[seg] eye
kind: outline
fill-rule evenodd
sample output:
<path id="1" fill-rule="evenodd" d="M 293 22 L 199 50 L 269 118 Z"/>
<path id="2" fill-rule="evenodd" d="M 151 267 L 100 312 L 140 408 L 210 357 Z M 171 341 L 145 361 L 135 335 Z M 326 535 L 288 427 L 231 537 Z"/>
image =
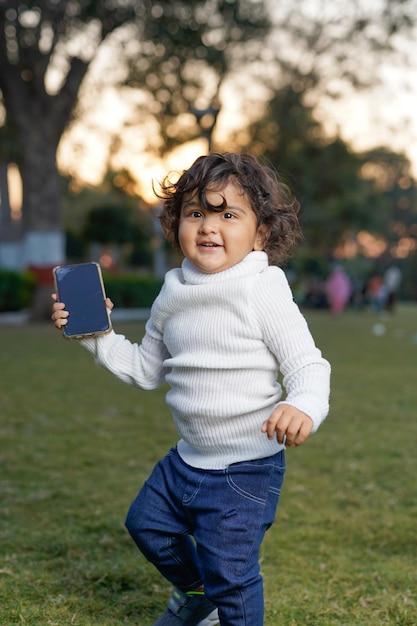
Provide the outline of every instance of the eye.
<path id="1" fill-rule="evenodd" d="M 188 208 L 190 209 L 185 209 L 183 212 L 183 217 L 186 218 L 191 218 L 198 219 L 202 217 L 202 215 L 201 211 L 194 209 Z"/>
<path id="2" fill-rule="evenodd" d="M 230 212 L 225 212 L 223 215 L 224 218 L 227 219 L 234 219 L 235 217 L 235 215 Z"/>

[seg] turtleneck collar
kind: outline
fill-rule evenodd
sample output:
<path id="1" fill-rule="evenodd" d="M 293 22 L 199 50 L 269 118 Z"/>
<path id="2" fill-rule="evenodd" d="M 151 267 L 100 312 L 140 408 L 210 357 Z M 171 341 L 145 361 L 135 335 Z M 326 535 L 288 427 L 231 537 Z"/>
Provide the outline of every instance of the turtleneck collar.
<path id="1" fill-rule="evenodd" d="M 243 276 L 254 275 L 264 270 L 268 265 L 268 258 L 266 253 L 262 251 L 253 251 L 248 254 L 241 262 L 221 272 L 209 273 L 204 273 L 197 269 L 186 258 L 182 263 L 182 269 L 184 280 L 186 284 L 205 284 L 239 278 Z"/>

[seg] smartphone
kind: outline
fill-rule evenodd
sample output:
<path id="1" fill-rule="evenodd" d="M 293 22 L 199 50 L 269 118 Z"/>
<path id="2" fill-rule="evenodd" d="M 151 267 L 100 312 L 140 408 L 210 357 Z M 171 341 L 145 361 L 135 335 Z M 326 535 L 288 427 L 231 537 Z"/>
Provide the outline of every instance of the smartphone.
<path id="1" fill-rule="evenodd" d="M 64 303 L 69 314 L 67 324 L 62 329 L 64 337 L 78 339 L 84 337 L 96 336 L 110 332 L 111 326 L 109 312 L 105 304 L 105 293 L 100 264 L 93 262 L 79 264 L 53 267 L 53 273 L 58 301 Z"/>

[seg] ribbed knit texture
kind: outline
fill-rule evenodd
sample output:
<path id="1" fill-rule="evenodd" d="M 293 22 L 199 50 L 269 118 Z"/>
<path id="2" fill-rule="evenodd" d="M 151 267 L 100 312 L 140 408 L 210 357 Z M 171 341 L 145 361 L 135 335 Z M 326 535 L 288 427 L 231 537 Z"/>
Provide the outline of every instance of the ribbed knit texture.
<path id="1" fill-rule="evenodd" d="M 177 450 L 185 462 L 194 467 L 210 469 L 221 469 L 235 462 L 265 457 L 275 453 L 284 446 L 269 440 L 260 428 L 281 399 L 308 414 L 313 419 L 315 431 L 328 413 L 330 366 L 316 346 L 304 318 L 294 301 L 283 270 L 268 265 L 267 256 L 264 252 L 252 252 L 240 263 L 222 272 L 205 275 L 185 260 L 181 268 L 168 272 L 161 292 L 155 301 L 141 346 L 132 343 L 114 332 L 96 339 L 84 339 L 81 344 L 95 354 L 97 361 L 123 380 L 145 389 L 155 388 L 166 380 L 171 388 L 167 396 L 180 437 Z M 282 389 L 277 380 L 279 368 L 287 397 L 282 398 Z"/>

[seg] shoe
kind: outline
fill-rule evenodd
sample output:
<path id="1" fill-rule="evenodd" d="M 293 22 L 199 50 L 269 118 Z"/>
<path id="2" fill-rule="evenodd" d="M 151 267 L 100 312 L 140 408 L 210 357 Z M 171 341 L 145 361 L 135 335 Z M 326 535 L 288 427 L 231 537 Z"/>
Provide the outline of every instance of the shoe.
<path id="1" fill-rule="evenodd" d="M 184 593 L 175 587 L 168 601 L 168 607 L 158 620 L 152 626 L 220 626 L 217 609 L 213 603 L 205 596 L 203 592 L 194 592 Z"/>

